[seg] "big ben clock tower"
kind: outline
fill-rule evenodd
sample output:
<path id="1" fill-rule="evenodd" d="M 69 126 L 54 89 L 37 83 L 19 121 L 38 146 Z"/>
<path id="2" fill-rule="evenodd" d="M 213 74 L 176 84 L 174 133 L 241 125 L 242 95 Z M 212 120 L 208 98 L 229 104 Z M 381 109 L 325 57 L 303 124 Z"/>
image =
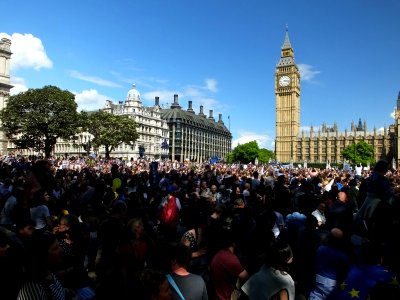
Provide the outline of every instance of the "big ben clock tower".
<path id="1" fill-rule="evenodd" d="M 294 60 L 294 53 L 289 39 L 288 30 L 286 29 L 285 39 L 281 51 L 281 57 L 276 67 L 275 78 L 276 110 L 276 139 L 275 143 L 276 161 L 283 162 L 296 161 L 296 145 L 295 140 L 298 135 L 300 126 L 300 75 L 299 70 Z"/>

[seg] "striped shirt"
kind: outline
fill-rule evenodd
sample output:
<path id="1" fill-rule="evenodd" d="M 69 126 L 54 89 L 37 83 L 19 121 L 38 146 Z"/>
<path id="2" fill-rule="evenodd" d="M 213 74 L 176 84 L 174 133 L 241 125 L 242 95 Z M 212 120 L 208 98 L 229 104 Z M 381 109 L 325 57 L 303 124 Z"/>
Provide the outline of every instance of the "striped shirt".
<path id="1" fill-rule="evenodd" d="M 52 273 L 52 278 L 48 284 L 43 282 L 33 281 L 28 281 L 24 283 L 19 292 L 17 300 L 65 300 L 65 291 L 63 287 L 56 277 Z"/>

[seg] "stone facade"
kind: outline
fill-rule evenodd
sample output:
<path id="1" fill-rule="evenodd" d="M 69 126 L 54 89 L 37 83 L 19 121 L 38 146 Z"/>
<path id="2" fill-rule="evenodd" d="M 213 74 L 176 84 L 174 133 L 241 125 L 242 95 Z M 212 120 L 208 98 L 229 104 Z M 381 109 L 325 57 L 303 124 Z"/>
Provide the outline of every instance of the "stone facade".
<path id="1" fill-rule="evenodd" d="M 138 137 L 133 147 L 124 143 L 120 144 L 110 155 L 114 157 L 122 157 L 125 159 L 136 159 L 142 156 L 152 160 L 157 159 L 168 158 L 168 128 L 167 124 L 161 117 L 160 107 L 158 98 L 155 99 L 155 105 L 150 107 L 142 106 L 141 95 L 134 84 L 128 92 L 125 101 L 119 101 L 117 105 L 110 100 L 107 100 L 103 109 L 106 112 L 122 116 L 128 116 L 136 122 Z M 58 140 L 54 150 L 55 155 L 82 155 L 87 152 L 83 147 L 88 145 L 93 137 L 88 133 L 84 132 L 76 136 L 74 141 Z M 104 156 L 106 150 L 102 147 L 95 152 L 98 155 Z"/>
<path id="2" fill-rule="evenodd" d="M 0 41 L 0 111 L 6 106 L 7 100 L 10 95 L 10 91 L 13 86 L 10 83 L 10 62 L 12 53 L 11 52 L 11 41 L 3 37 Z M 8 148 L 8 141 L 3 131 L 0 130 L 0 156 L 8 153 L 7 146 Z"/>
<path id="3" fill-rule="evenodd" d="M 137 132 L 139 136 L 133 147 L 123 144 L 118 147 L 112 154 L 114 156 L 124 156 L 125 154 L 131 157 L 140 157 L 140 155 L 146 156 L 148 158 L 153 159 L 168 158 L 168 148 L 169 142 L 168 127 L 166 121 L 161 118 L 161 110 L 158 97 L 156 97 L 154 106 L 150 107 L 146 107 L 142 105 L 140 93 L 139 93 L 134 84 L 128 92 L 125 102 L 119 102 L 119 104 L 113 104 L 109 99 L 103 109 L 103 110 L 110 113 L 123 116 L 128 116 L 134 119 L 137 125 Z"/>
<path id="4" fill-rule="evenodd" d="M 275 151 L 277 161 L 284 163 L 296 162 L 299 163 L 309 162 L 328 163 L 343 163 L 344 159 L 341 153 L 345 147 L 363 140 L 374 147 L 374 157 L 376 161 L 380 159 L 394 160 L 398 165 L 399 160 L 400 146 L 398 133 L 400 129 L 400 93 L 397 101 L 396 120 L 395 124 L 381 131 L 374 129 L 368 132 L 366 122 L 359 121 L 357 126 L 352 122 L 350 131 L 339 132 L 336 122 L 333 126 L 322 125 L 318 130 L 314 130 L 312 125 L 310 131 L 300 131 L 300 73 L 294 59 L 294 52 L 289 39 L 288 31 L 286 31 L 284 42 L 281 51 L 281 57 L 276 67 L 275 78 L 276 112 L 276 132 Z"/>
<path id="5" fill-rule="evenodd" d="M 162 118 L 167 122 L 169 129 L 169 138 L 170 142 L 169 153 L 169 159 L 180 161 L 188 160 L 198 162 L 203 162 L 215 157 L 222 159 L 226 159 L 227 155 L 231 152 L 232 140 L 232 136 L 229 130 L 227 129 L 222 120 L 222 114 L 219 114 L 219 118 L 216 122 L 210 109 L 208 118 L 203 112 L 203 106 L 200 106 L 200 112 L 196 115 L 192 107 L 192 101 L 188 101 L 188 110 L 183 110 L 179 104 L 177 94 L 175 94 L 173 103 L 169 109 L 162 109 Z"/>

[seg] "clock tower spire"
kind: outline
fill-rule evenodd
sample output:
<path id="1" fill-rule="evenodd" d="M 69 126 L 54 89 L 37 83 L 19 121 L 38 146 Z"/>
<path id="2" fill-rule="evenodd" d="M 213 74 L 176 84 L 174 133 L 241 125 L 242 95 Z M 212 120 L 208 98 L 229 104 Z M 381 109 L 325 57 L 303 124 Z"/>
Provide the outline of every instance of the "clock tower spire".
<path id="1" fill-rule="evenodd" d="M 299 133 L 300 125 L 300 72 L 295 62 L 293 49 L 289 37 L 288 28 L 286 28 L 284 42 L 281 48 L 281 57 L 276 67 L 275 76 L 276 113 L 276 139 L 275 143 L 276 159 L 281 162 L 297 161 L 296 139 Z"/>

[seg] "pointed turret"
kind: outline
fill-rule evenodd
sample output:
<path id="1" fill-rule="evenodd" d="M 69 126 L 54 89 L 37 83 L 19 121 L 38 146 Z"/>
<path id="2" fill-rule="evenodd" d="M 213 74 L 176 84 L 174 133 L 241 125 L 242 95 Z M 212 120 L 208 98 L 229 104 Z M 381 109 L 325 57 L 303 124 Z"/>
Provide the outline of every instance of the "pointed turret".
<path id="1" fill-rule="evenodd" d="M 359 131 L 363 131 L 364 130 L 361 119 L 360 117 L 359 120 L 356 130 Z"/>
<path id="2" fill-rule="evenodd" d="M 284 42 L 282 46 L 282 49 L 290 49 L 292 48 L 289 37 L 288 31 L 288 27 L 286 27 L 286 30 Z"/>
<path id="3" fill-rule="evenodd" d="M 295 64 L 294 57 L 294 52 L 290 42 L 288 33 L 288 29 L 286 27 L 286 30 L 284 42 L 281 49 L 281 56 L 280 61 L 279 61 L 277 66 L 288 66 L 293 65 Z"/>

